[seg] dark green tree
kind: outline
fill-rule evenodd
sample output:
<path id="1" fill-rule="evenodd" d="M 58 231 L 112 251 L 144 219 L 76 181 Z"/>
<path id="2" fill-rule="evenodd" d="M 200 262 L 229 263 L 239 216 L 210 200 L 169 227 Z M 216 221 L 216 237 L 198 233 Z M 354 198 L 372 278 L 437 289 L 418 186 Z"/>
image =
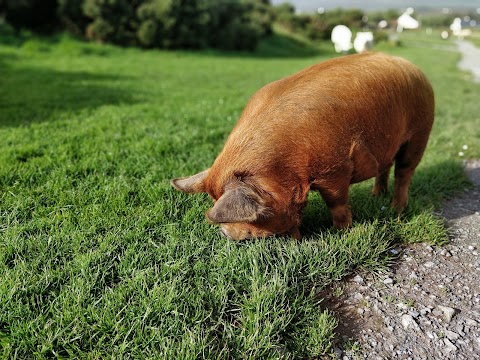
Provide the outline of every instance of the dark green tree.
<path id="1" fill-rule="evenodd" d="M 56 12 L 57 0 L 3 0 L 0 4 L 0 13 L 4 16 L 6 21 L 16 29 L 26 28 L 41 32 L 50 32 L 58 29 L 60 24 Z"/>

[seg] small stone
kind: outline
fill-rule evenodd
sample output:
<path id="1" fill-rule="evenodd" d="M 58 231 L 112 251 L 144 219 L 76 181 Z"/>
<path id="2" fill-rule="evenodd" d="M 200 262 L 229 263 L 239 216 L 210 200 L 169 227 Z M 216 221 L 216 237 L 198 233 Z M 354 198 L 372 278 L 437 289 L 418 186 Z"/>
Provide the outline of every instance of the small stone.
<path id="1" fill-rule="evenodd" d="M 447 338 L 452 341 L 459 339 L 460 335 L 454 332 L 449 330 L 445 330 L 444 333 Z"/>
<path id="2" fill-rule="evenodd" d="M 452 352 L 457 351 L 457 347 L 450 342 L 450 340 L 446 339 L 443 340 L 446 347 L 445 350 L 446 353 L 448 353 Z"/>
<path id="3" fill-rule="evenodd" d="M 387 285 L 392 284 L 393 284 L 394 280 L 392 278 L 388 277 L 384 279 L 383 282 L 383 283 Z"/>
<path id="4" fill-rule="evenodd" d="M 360 301 L 364 298 L 362 294 L 358 293 L 357 292 L 354 296 L 354 299 L 358 301 Z"/>
<path id="5" fill-rule="evenodd" d="M 335 354 L 337 359 L 341 359 L 342 357 L 343 352 L 342 351 L 340 348 L 334 348 L 334 352 Z"/>
<path id="6" fill-rule="evenodd" d="M 456 345 L 458 345 L 467 346 L 469 342 L 468 338 L 467 341 L 464 341 L 460 339 L 456 341 Z"/>
<path id="7" fill-rule="evenodd" d="M 426 245 L 428 246 L 425 246 L 425 248 L 428 252 L 432 252 L 433 250 L 433 249 L 430 245 Z"/>
<path id="8" fill-rule="evenodd" d="M 420 314 L 422 315 L 426 315 L 426 314 L 431 312 L 431 309 L 429 308 L 424 308 L 420 310 Z"/>
<path id="9" fill-rule="evenodd" d="M 363 308 L 359 308 L 358 307 L 357 312 L 359 315 L 363 315 L 365 311 Z"/>
<path id="10" fill-rule="evenodd" d="M 420 330 L 419 326 L 411 315 L 407 314 L 401 316 L 401 322 L 405 330 L 411 328 L 418 331 L 419 330 Z"/>
<path id="11" fill-rule="evenodd" d="M 467 318 L 465 321 L 465 324 L 471 327 L 474 327 L 478 325 L 478 322 L 472 319 Z"/>
<path id="12" fill-rule="evenodd" d="M 450 257 L 452 256 L 450 252 L 447 250 L 443 249 L 440 253 L 441 255 L 446 257 Z"/>
<path id="13" fill-rule="evenodd" d="M 395 249 L 390 249 L 390 253 L 394 255 L 398 255 L 399 253 L 399 251 Z"/>
<path id="14" fill-rule="evenodd" d="M 414 280 L 418 279 L 418 275 L 413 271 L 412 271 L 409 276 L 409 278 Z"/>
<path id="15" fill-rule="evenodd" d="M 469 248 L 468 249 L 472 251 L 475 250 L 475 246 L 471 245 L 467 247 Z"/>
<path id="16" fill-rule="evenodd" d="M 359 284 L 364 282 L 364 280 L 361 276 L 357 275 L 351 280 L 354 282 Z"/>
<path id="17" fill-rule="evenodd" d="M 432 268 L 435 264 L 432 262 L 427 262 L 423 265 L 428 268 Z"/>
<path id="18" fill-rule="evenodd" d="M 415 318 L 419 317 L 420 313 L 414 310 L 410 310 L 412 311 L 409 311 L 409 314 L 414 318 Z"/>
<path id="19" fill-rule="evenodd" d="M 439 305 L 438 304 L 438 309 L 443 313 L 445 320 L 449 323 L 450 323 L 452 319 L 456 312 L 457 311 L 453 308 L 445 306 Z"/>
<path id="20" fill-rule="evenodd" d="M 430 320 L 423 318 L 421 319 L 422 323 L 423 324 L 427 326 L 431 326 L 432 324 L 432 322 Z"/>

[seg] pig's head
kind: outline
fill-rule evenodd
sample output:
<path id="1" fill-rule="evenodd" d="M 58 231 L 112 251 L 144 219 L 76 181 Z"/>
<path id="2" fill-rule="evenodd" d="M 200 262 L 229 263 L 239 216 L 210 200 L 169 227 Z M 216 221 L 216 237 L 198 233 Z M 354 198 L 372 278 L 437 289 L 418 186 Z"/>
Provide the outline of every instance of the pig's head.
<path id="1" fill-rule="evenodd" d="M 268 237 L 275 235 L 287 235 L 300 239 L 299 225 L 300 221 L 300 211 L 304 203 L 289 199 L 284 199 L 281 194 L 275 192 L 268 182 L 252 177 L 232 177 L 222 188 L 218 193 L 214 191 L 208 178 L 209 169 L 192 176 L 171 180 L 171 185 L 182 192 L 191 193 L 207 192 L 214 199 L 214 206 L 206 212 L 206 217 L 209 222 L 220 226 L 222 234 L 234 240 Z"/>

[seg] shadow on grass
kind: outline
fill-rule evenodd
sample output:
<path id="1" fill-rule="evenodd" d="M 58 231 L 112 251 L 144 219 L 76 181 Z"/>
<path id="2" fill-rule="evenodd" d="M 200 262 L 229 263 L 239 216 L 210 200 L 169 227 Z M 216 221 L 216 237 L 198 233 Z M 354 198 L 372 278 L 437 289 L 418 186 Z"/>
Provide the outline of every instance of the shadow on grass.
<path id="1" fill-rule="evenodd" d="M 51 120 L 51 115 L 63 112 L 76 112 L 86 109 L 93 109 L 105 105 L 131 104 L 136 102 L 133 94 L 123 90 L 120 86 L 115 86 L 115 82 L 125 80 L 126 77 L 114 75 L 91 73 L 83 71 L 61 71 L 48 68 L 29 66 L 20 66 L 12 64 L 19 59 L 17 55 L 4 54 L 0 62 L 0 70 L 2 74 L 2 81 L 3 85 L 0 89 L 0 127 L 24 126 L 31 123 Z"/>
<path id="2" fill-rule="evenodd" d="M 106 105 L 131 104 L 137 102 L 132 93 L 125 90 L 118 86 L 119 81 L 128 80 L 129 77 L 116 75 L 93 73 L 71 69 L 63 71 L 39 66 L 32 65 L 31 56 L 47 56 L 56 57 L 59 52 L 73 56 L 105 56 L 112 55 L 112 46 L 101 46 L 74 41 L 69 35 L 60 33 L 48 36 L 40 36 L 25 32 L 16 32 L 5 25 L 0 25 L 0 42 L 5 48 L 9 47 L 15 49 L 15 53 L 6 50 L 0 54 L 0 66 L 1 80 L 0 95 L 0 127 L 11 127 L 28 125 L 32 123 L 52 120 L 52 114 L 71 113 L 91 109 Z"/>
<path id="3" fill-rule="evenodd" d="M 354 223 L 371 223 L 377 220 L 381 222 L 392 221 L 399 218 L 401 222 L 408 222 L 426 212 L 431 212 L 433 208 L 439 208 L 445 199 L 457 193 L 469 184 L 463 168 L 459 162 L 452 160 L 445 160 L 431 165 L 419 166 L 412 179 L 409 194 L 409 206 L 400 217 L 393 211 L 389 207 L 393 192 L 394 181 L 392 175 L 389 184 L 389 194 L 382 196 L 372 196 L 371 191 L 373 184 L 373 179 L 350 187 L 350 203 Z M 306 237 L 310 237 L 323 231 L 329 231 L 333 227 L 331 215 L 319 193 L 309 195 L 309 203 L 303 214 L 301 232 Z M 394 233 L 397 242 L 407 242 L 403 235 Z"/>
<path id="4" fill-rule="evenodd" d="M 255 51 L 229 51 L 214 49 L 195 51 L 180 50 L 176 52 L 188 55 L 203 56 L 210 56 L 230 58 L 284 59 L 305 58 L 323 56 L 331 57 L 336 55 L 333 48 L 329 42 L 318 42 L 318 44 L 308 41 L 296 38 L 287 34 L 275 33 L 260 41 Z"/>
<path id="5" fill-rule="evenodd" d="M 324 46 L 320 48 L 320 43 L 317 45 L 313 43 L 300 40 L 286 34 L 274 33 L 260 42 L 257 49 L 253 55 L 254 56 L 262 58 L 295 58 L 310 57 L 328 54 L 333 54 L 333 47 L 331 49 Z"/>

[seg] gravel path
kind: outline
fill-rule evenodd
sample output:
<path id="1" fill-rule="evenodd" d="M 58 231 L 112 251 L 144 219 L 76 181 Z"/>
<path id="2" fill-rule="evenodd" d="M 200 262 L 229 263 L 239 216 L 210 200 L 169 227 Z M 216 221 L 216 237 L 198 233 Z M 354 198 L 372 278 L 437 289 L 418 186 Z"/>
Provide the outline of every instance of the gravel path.
<path id="1" fill-rule="evenodd" d="M 450 244 L 441 247 L 431 246 L 427 244 L 415 244 L 391 250 L 399 259 L 383 277 L 360 274 L 326 291 L 324 305 L 335 313 L 339 320 L 337 346 L 334 350 L 337 359 L 463 359 L 467 360 L 480 359 L 480 160 L 465 161 L 465 171 L 475 186 L 460 196 L 447 201 L 438 215 L 443 216 L 450 231 Z M 458 67 L 472 72 L 475 81 L 480 81 L 480 50 L 466 41 L 457 41 L 458 48 L 464 55 Z"/>
<path id="2" fill-rule="evenodd" d="M 389 273 L 380 278 L 366 275 L 357 275 L 327 292 L 326 306 L 337 314 L 339 325 L 337 330 L 339 347 L 334 350 L 338 359 L 480 359 L 480 160 L 466 162 L 466 171 L 476 186 L 458 197 L 447 201 L 441 213 L 450 229 L 451 241 L 447 246 L 435 247 L 425 244 L 416 244 L 392 250 L 395 254 L 399 254 L 398 260 Z"/>
<path id="3" fill-rule="evenodd" d="M 471 72 L 475 81 L 480 83 L 480 48 L 475 47 L 472 43 L 464 40 L 457 40 L 457 45 L 458 51 L 462 52 L 462 59 L 458 65 L 460 69 Z"/>

